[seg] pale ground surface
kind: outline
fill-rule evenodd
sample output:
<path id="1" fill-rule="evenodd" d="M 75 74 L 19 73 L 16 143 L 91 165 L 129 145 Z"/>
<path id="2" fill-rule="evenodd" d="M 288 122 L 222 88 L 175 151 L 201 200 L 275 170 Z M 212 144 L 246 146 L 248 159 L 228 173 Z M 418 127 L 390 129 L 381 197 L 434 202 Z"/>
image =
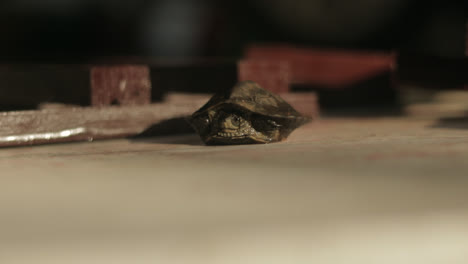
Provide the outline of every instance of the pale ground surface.
<path id="1" fill-rule="evenodd" d="M 456 128 L 433 128 L 434 120 L 399 118 L 375 119 L 328 119 L 297 129 L 287 142 L 277 144 L 209 147 L 203 146 L 195 135 L 140 141 L 118 140 L 9 149 L 0 150 L 0 263 L 225 263 L 229 264 L 250 263 L 380 263 L 468 263 L 468 122 Z"/>

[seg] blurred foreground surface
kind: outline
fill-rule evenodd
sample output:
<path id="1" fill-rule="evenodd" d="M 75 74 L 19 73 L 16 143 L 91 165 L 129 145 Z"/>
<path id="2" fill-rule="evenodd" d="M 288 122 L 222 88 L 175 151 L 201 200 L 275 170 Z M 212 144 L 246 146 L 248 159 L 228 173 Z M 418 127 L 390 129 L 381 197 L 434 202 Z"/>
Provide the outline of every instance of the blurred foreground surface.
<path id="1" fill-rule="evenodd" d="M 133 141 L 121 140 L 0 150 L 0 259 L 2 263 L 303 263 L 466 263 L 468 252 L 468 123 L 464 118 L 443 122 L 428 118 L 389 117 L 360 119 L 325 119 L 298 129 L 286 142 L 276 144 L 210 147 L 203 146 L 197 136 L 192 135 Z"/>

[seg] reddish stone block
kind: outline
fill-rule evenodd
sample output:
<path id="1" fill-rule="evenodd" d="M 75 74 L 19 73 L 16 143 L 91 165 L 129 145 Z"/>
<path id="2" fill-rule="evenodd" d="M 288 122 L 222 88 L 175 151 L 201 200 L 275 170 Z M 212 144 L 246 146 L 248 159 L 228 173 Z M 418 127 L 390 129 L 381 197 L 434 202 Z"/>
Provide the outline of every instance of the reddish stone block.
<path id="1" fill-rule="evenodd" d="M 115 65 L 111 66 L 96 66 L 92 67 L 90 75 L 91 83 L 91 103 L 93 106 L 116 105 L 142 105 L 151 103 L 151 86 L 150 71 L 148 66 L 132 65 Z"/>
<path id="2" fill-rule="evenodd" d="M 277 45 L 265 46 L 259 45 L 249 47 L 245 53 L 245 58 L 249 60 L 267 60 L 284 61 L 290 64 L 290 82 L 297 84 L 313 84 L 331 88 L 342 88 L 373 76 L 394 70 L 395 66 L 395 55 L 391 53 L 384 53 L 329 50 L 303 49 L 285 45 Z"/>
<path id="3" fill-rule="evenodd" d="M 289 86 L 291 79 L 290 68 L 290 64 L 286 61 L 264 60 L 243 60 L 238 62 L 238 81 L 245 81 L 249 80 L 257 82 L 260 86 L 272 92 L 277 93 L 287 93 L 289 90 Z"/>

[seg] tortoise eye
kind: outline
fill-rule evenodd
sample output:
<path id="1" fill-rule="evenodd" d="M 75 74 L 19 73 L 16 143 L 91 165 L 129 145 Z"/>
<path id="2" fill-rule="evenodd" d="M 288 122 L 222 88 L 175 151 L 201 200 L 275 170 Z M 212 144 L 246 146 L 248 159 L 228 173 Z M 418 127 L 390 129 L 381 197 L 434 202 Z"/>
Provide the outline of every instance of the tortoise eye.
<path id="1" fill-rule="evenodd" d="M 209 125 L 210 123 L 210 117 L 207 115 L 203 115 L 205 116 L 201 116 L 197 118 L 197 122 L 198 122 L 203 125 Z"/>
<path id="2" fill-rule="evenodd" d="M 237 126 L 241 125 L 240 124 L 240 117 L 239 117 L 236 115 L 232 115 L 231 117 L 231 121 L 232 125 Z"/>

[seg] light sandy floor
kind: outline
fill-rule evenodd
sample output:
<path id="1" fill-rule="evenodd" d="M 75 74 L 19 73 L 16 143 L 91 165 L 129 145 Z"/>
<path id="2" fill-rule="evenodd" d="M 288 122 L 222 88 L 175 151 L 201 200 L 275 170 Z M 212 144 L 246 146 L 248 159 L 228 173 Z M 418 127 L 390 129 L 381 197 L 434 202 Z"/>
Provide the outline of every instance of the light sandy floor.
<path id="1" fill-rule="evenodd" d="M 327 119 L 301 128 L 292 134 L 287 142 L 268 145 L 222 146 L 212 147 L 203 146 L 198 138 L 192 135 L 138 141 L 120 140 L 7 149 L 0 150 L 0 263 L 269 263 L 409 263 L 468 263 L 468 123 L 452 128 L 434 127 L 434 120 L 420 120 L 405 118 L 382 118 L 378 119 Z"/>

